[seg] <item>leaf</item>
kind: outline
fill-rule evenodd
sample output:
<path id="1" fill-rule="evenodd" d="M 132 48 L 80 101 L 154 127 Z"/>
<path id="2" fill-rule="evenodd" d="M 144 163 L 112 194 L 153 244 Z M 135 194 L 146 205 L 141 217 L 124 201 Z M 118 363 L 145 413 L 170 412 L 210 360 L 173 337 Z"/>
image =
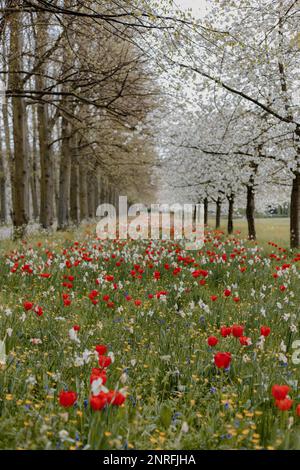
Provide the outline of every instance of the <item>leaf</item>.
<path id="1" fill-rule="evenodd" d="M 6 353 L 5 340 L 1 341 L 0 342 L 0 365 L 4 366 L 5 364 L 6 366 Z"/>
<path id="2" fill-rule="evenodd" d="M 167 428 L 170 426 L 172 418 L 172 411 L 168 405 L 164 404 L 161 406 L 160 413 L 160 421 L 165 428 Z"/>

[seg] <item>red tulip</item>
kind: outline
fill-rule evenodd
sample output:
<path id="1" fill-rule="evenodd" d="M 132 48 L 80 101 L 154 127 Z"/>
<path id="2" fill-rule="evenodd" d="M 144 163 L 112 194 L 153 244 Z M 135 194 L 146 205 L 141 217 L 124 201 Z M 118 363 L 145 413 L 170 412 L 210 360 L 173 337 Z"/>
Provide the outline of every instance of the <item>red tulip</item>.
<path id="1" fill-rule="evenodd" d="M 91 301 L 92 300 L 99 295 L 99 294 L 97 290 L 93 290 L 89 293 L 89 297 Z"/>
<path id="2" fill-rule="evenodd" d="M 192 272 L 192 276 L 195 278 L 199 277 L 201 274 L 200 270 L 196 270 Z"/>
<path id="3" fill-rule="evenodd" d="M 244 328 L 243 326 L 239 325 L 233 325 L 232 328 L 232 332 L 233 336 L 237 338 L 243 336 Z"/>
<path id="4" fill-rule="evenodd" d="M 275 402 L 275 406 L 282 411 L 286 411 L 290 409 L 291 408 L 293 404 L 293 400 L 292 400 L 288 398 L 285 398 L 281 400 L 276 400 Z"/>
<path id="5" fill-rule="evenodd" d="M 181 268 L 179 267 L 175 268 L 173 271 L 173 275 L 175 276 L 181 272 Z"/>
<path id="6" fill-rule="evenodd" d="M 95 349 L 99 355 L 105 355 L 107 352 L 107 346 L 103 345 L 96 345 Z"/>
<path id="7" fill-rule="evenodd" d="M 208 345 L 212 347 L 213 347 L 217 345 L 219 341 L 215 336 L 212 336 L 208 338 L 207 341 Z"/>
<path id="8" fill-rule="evenodd" d="M 111 404 L 116 406 L 120 406 L 125 402 L 126 398 L 121 392 L 111 390 L 111 391 L 108 392 L 107 397 L 107 402 Z"/>
<path id="9" fill-rule="evenodd" d="M 90 399 L 90 406 L 91 406 L 93 410 L 101 410 L 106 406 L 107 402 L 107 396 L 104 392 L 100 392 L 100 394 L 96 396 L 91 396 Z"/>
<path id="10" fill-rule="evenodd" d="M 231 354 L 227 352 L 221 353 L 223 352 L 219 352 L 214 356 L 214 360 L 215 364 L 218 368 L 222 368 L 226 369 L 229 367 L 231 360 Z"/>
<path id="11" fill-rule="evenodd" d="M 262 326 L 260 330 L 262 336 L 268 337 L 270 335 L 271 329 L 271 328 L 266 326 Z"/>
<path id="12" fill-rule="evenodd" d="M 281 400 L 285 399 L 290 389 L 290 387 L 286 385 L 282 385 L 275 384 L 272 388 L 272 393 L 273 397 L 277 400 Z"/>
<path id="13" fill-rule="evenodd" d="M 248 346 L 251 345 L 251 338 L 244 336 L 240 336 L 239 338 L 240 344 L 244 346 Z"/>
<path id="14" fill-rule="evenodd" d="M 61 406 L 65 407 L 69 407 L 73 406 L 77 399 L 77 395 L 76 392 L 70 391 L 61 391 L 59 395 L 59 402 Z"/>
<path id="15" fill-rule="evenodd" d="M 37 305 L 36 307 L 35 305 L 34 311 L 38 316 L 42 316 L 43 315 L 43 311 L 41 307 Z"/>
<path id="16" fill-rule="evenodd" d="M 232 328 L 230 327 L 222 326 L 220 330 L 220 332 L 223 338 L 224 337 L 230 336 L 232 332 Z"/>
<path id="17" fill-rule="evenodd" d="M 34 304 L 31 302 L 27 301 L 26 300 L 23 304 L 24 309 L 27 311 L 28 311 L 32 309 Z"/>
<path id="18" fill-rule="evenodd" d="M 224 295 L 225 297 L 229 297 L 231 295 L 231 291 L 229 289 L 225 289 L 224 291 Z"/>
<path id="19" fill-rule="evenodd" d="M 99 360 L 98 358 L 99 365 L 100 367 L 105 368 L 109 367 L 109 366 L 111 363 L 112 362 L 111 357 L 102 355 L 99 355 Z"/>
<path id="20" fill-rule="evenodd" d="M 106 381 L 107 383 L 107 378 L 105 369 L 95 368 L 93 368 L 90 377 L 90 383 L 91 383 L 95 380 L 99 379 L 100 377 L 102 380 L 102 385 L 105 385 Z"/>
<path id="21" fill-rule="evenodd" d="M 296 408 L 296 413 L 299 418 L 300 416 L 300 404 L 298 404 Z"/>

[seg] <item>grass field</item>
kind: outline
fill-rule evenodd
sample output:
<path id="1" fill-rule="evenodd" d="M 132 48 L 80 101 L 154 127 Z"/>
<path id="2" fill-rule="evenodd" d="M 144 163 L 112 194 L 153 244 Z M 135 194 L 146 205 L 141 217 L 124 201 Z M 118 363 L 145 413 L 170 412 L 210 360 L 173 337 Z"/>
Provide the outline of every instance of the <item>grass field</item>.
<path id="1" fill-rule="evenodd" d="M 19 244 L 8 241 L 1 243 L 0 266 L 0 449 L 300 449 L 300 407 L 298 351 L 295 341 L 299 340 L 300 257 L 287 251 L 288 225 L 286 220 L 270 219 L 257 221 L 260 240 L 257 245 L 237 237 L 233 239 L 211 232 L 201 252 L 186 252 L 172 241 L 101 242 L 95 238 L 94 227 L 49 236 L 37 235 Z M 281 240 L 284 246 L 270 246 L 267 242 Z M 238 222 L 235 228 L 245 230 L 245 224 Z"/>
<path id="2" fill-rule="evenodd" d="M 269 241 L 272 241 L 288 248 L 289 242 L 289 226 L 290 222 L 289 218 L 257 218 L 256 221 L 257 237 L 259 243 L 265 243 Z M 234 219 L 234 230 L 241 231 L 241 237 L 246 238 L 247 234 L 247 224 L 245 219 Z M 224 217 L 221 220 L 221 228 L 226 234 L 227 221 Z M 214 225 L 214 219 L 210 217 L 209 220 L 209 224 L 212 228 Z"/>
<path id="3" fill-rule="evenodd" d="M 270 241 L 280 244 L 288 249 L 289 243 L 289 218 L 258 218 L 256 221 L 257 237 L 260 244 L 265 246 Z M 234 220 L 234 232 L 240 232 L 240 238 L 247 238 L 247 223 L 245 219 L 240 218 Z M 62 242 L 66 239 L 73 240 L 78 234 L 78 232 L 70 231 L 64 233 L 58 232 L 52 235 L 46 237 L 50 239 L 53 238 Z M 0 252 L 6 250 L 15 248 L 15 243 L 10 240 L 2 240 L 0 243 Z M 221 218 L 221 229 L 226 234 L 227 226 L 227 218 Z M 40 236 L 39 234 L 32 234 L 27 238 L 30 240 L 35 241 L 39 240 Z M 209 217 L 209 226 L 214 228 L 215 221 L 213 217 Z M 94 226 L 90 225 L 89 229 L 91 233 L 95 231 Z"/>

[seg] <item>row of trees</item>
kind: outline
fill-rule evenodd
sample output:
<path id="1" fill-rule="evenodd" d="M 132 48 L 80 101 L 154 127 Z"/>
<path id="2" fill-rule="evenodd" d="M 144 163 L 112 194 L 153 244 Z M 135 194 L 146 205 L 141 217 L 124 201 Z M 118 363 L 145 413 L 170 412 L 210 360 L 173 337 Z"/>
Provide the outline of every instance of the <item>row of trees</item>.
<path id="1" fill-rule="evenodd" d="M 2 100 L 0 138 L 0 218 L 5 223 L 11 216 L 16 236 L 22 236 L 30 219 L 37 220 L 43 228 L 50 229 L 55 222 L 60 230 L 89 217 L 95 217 L 96 208 L 101 201 L 116 202 L 118 193 L 123 193 L 133 200 L 139 196 L 149 200 L 156 188 L 151 178 L 151 172 L 156 159 L 155 148 L 149 144 L 147 136 L 150 132 L 149 115 L 158 102 L 159 92 L 155 71 L 145 51 L 139 44 L 141 38 L 153 30 L 164 33 L 174 28 L 175 20 L 155 14 L 149 2 L 139 1 L 77 1 L 71 0 L 41 1 L 7 1 L 1 1 L 1 16 L 0 29 L 1 41 L 0 72 L 6 91 L 6 100 Z"/>
<path id="2" fill-rule="evenodd" d="M 1 219 L 6 220 L 10 214 L 17 233 L 21 235 L 30 218 L 38 220 L 43 228 L 51 228 L 56 221 L 59 230 L 93 215 L 99 202 L 115 201 L 119 193 L 127 194 L 131 200 L 154 200 L 155 186 L 160 186 L 160 198 L 200 202 L 216 204 L 216 225 L 219 226 L 222 204 L 228 203 L 228 231 L 232 232 L 234 207 L 244 207 L 248 222 L 249 238 L 255 238 L 255 204 L 276 205 L 286 203 L 289 192 L 291 219 L 291 247 L 300 247 L 300 109 L 299 76 L 300 39 L 299 32 L 299 0 L 216 0 L 210 3 L 211 8 L 205 19 L 195 20 L 173 9 L 172 2 L 109 0 L 102 1 L 60 0 L 2 0 L 0 25 L 1 45 L 1 72 L 6 88 L 6 103 L 2 107 L 0 138 L 0 183 Z"/>
<path id="3" fill-rule="evenodd" d="M 298 25 L 300 17 L 299 1 L 246 0 L 220 1 L 214 1 L 210 12 L 201 23 L 201 28 L 183 28 L 180 39 L 177 53 L 169 56 L 162 51 L 162 55 L 173 71 L 173 80 L 179 90 L 174 101 L 169 105 L 169 118 L 161 137 L 162 159 L 165 163 L 164 181 L 181 192 L 183 198 L 190 197 L 195 201 L 212 202 L 216 205 L 216 225 L 219 225 L 222 202 L 228 201 L 228 231 L 232 231 L 233 204 L 240 206 L 243 197 L 248 222 L 249 238 L 256 238 L 255 221 L 255 199 L 264 200 L 266 206 L 285 203 L 290 192 L 291 230 L 291 247 L 300 247 L 300 106 L 299 81 L 300 49 Z"/>

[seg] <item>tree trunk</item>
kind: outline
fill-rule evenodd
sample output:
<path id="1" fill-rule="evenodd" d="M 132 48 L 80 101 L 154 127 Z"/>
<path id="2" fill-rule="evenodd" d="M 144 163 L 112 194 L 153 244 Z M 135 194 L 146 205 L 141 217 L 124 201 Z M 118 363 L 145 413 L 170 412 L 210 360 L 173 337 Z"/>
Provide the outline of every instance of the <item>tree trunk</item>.
<path id="1" fill-rule="evenodd" d="M 58 220 L 59 200 L 59 191 L 60 169 L 60 158 L 56 157 L 53 161 L 53 172 L 54 176 L 53 180 L 54 188 L 54 217 L 57 221 Z M 59 119 L 55 125 L 54 131 L 53 134 L 58 136 L 56 137 L 61 140 L 61 124 Z"/>
<path id="2" fill-rule="evenodd" d="M 298 170 L 294 175 L 292 186 L 291 198 L 290 213 L 290 240 L 291 248 L 300 248 L 300 173 Z"/>
<path id="3" fill-rule="evenodd" d="M 98 168 L 96 168 L 95 177 L 95 185 L 94 198 L 95 212 L 94 217 L 96 217 L 97 207 L 98 209 L 100 195 L 99 194 L 99 181 L 98 172 Z"/>
<path id="4" fill-rule="evenodd" d="M 15 95 L 12 99 L 13 141 L 14 139 L 14 161 L 12 166 L 13 174 L 12 180 L 14 185 L 13 189 L 12 212 L 12 217 L 14 228 L 14 238 L 19 238 L 23 236 L 28 222 L 28 215 L 26 209 L 28 198 L 28 157 L 26 153 L 25 122 L 26 116 L 24 99 Z M 10 26 L 11 30 L 9 64 L 10 76 L 9 74 L 10 88 L 13 90 L 22 90 L 23 86 L 22 77 L 15 71 L 22 70 L 22 53 L 21 30 L 22 18 L 20 12 L 11 18 Z"/>
<path id="5" fill-rule="evenodd" d="M 27 162 L 27 176 L 26 180 L 25 207 L 25 211 L 27 215 L 28 221 L 29 222 L 32 217 L 31 211 L 30 196 L 30 163 L 31 165 L 30 157 L 31 151 L 29 139 L 29 138 L 28 116 L 26 106 L 24 106 L 24 143 L 25 147 L 24 151 L 26 156 Z"/>
<path id="6" fill-rule="evenodd" d="M 70 194 L 71 159 L 70 138 L 70 125 L 66 117 L 64 115 L 62 118 L 62 124 L 61 135 L 62 139 L 61 156 L 60 168 L 59 181 L 59 189 L 58 212 L 58 230 L 63 230 L 67 228 L 69 224 L 70 216 L 69 212 Z"/>
<path id="7" fill-rule="evenodd" d="M 78 159 L 76 154 L 76 150 L 74 148 L 72 158 L 71 174 L 70 197 L 70 217 L 73 224 L 78 225 L 79 223 L 79 206 L 78 202 L 79 198 L 79 172 Z"/>
<path id="8" fill-rule="evenodd" d="M 42 103 L 38 105 L 38 131 L 39 137 L 40 159 L 41 174 L 40 183 L 40 223 L 43 228 L 48 229 L 53 225 L 53 192 L 54 188 L 53 183 L 53 172 L 52 157 L 49 145 L 49 143 L 47 109 L 46 105 Z"/>
<path id="9" fill-rule="evenodd" d="M 114 205 L 115 201 L 114 194 L 115 194 L 114 192 L 114 188 L 111 183 L 110 185 L 109 183 L 109 190 L 108 188 L 109 194 L 109 203 L 113 205 Z"/>
<path id="10" fill-rule="evenodd" d="M 7 166 L 7 170 L 9 171 L 9 177 L 6 182 L 10 181 L 10 189 L 11 193 L 10 198 L 10 204 L 7 200 L 8 204 L 8 209 L 12 208 L 11 207 L 11 203 L 13 198 L 13 192 L 14 188 L 13 181 L 13 159 L 10 138 L 10 129 L 8 115 L 7 104 L 2 105 L 3 124 L 4 128 L 5 144 L 5 150 Z M 8 185 L 7 184 L 7 189 L 9 189 Z M 9 198 L 9 193 L 8 196 Z"/>
<path id="11" fill-rule="evenodd" d="M 234 200 L 234 196 L 232 193 L 231 195 L 227 197 L 229 206 L 228 207 L 228 222 L 227 227 L 228 235 L 231 235 L 233 232 L 233 218 Z"/>
<path id="12" fill-rule="evenodd" d="M 79 164 L 80 174 L 79 188 L 80 210 L 80 221 L 82 221 L 88 218 L 88 200 L 87 179 L 87 171 L 85 163 L 83 162 L 81 157 Z"/>
<path id="13" fill-rule="evenodd" d="M 253 183 L 253 179 L 251 176 L 250 181 L 252 184 L 247 184 L 247 202 L 246 213 L 248 228 L 248 236 L 249 240 L 256 240 L 255 218 L 254 214 L 255 212 L 255 195 Z"/>
<path id="14" fill-rule="evenodd" d="M 35 108 L 33 108 L 32 123 L 33 132 L 32 147 L 31 171 L 30 180 L 31 191 L 33 211 L 33 216 L 34 220 L 38 220 L 39 215 L 38 194 L 37 180 L 38 170 L 38 159 L 37 142 L 37 138 L 36 119 Z"/>
<path id="15" fill-rule="evenodd" d="M 220 196 L 217 200 L 216 205 L 216 229 L 219 229 L 221 225 L 221 208 L 222 204 Z"/>
<path id="16" fill-rule="evenodd" d="M 4 161 L 5 157 L 4 155 L 2 143 L 2 139 L 0 137 L 0 221 L 1 223 L 5 223 L 7 219 L 6 192 L 6 184 L 5 167 L 5 163 Z"/>
<path id="17" fill-rule="evenodd" d="M 208 224 L 208 199 L 206 196 L 204 199 L 204 225 L 207 226 Z"/>
<path id="18" fill-rule="evenodd" d="M 109 202 L 108 199 L 107 190 L 108 188 L 107 183 L 107 179 L 104 177 L 102 177 L 101 180 L 101 191 L 100 200 L 101 204 L 104 204 Z"/>
<path id="19" fill-rule="evenodd" d="M 94 170 L 88 172 L 89 189 L 88 194 L 88 217 L 93 220 L 96 216 L 95 199 L 95 187 Z"/>
<path id="20" fill-rule="evenodd" d="M 42 102 L 37 105 L 38 127 L 38 131 L 40 154 L 40 166 L 41 170 L 40 185 L 40 223 L 43 228 L 47 229 L 51 227 L 53 223 L 53 213 L 54 209 L 53 204 L 53 193 L 54 189 L 53 182 L 53 170 L 52 153 L 50 147 L 48 108 L 47 104 Z M 43 12 L 38 12 L 37 15 L 38 20 L 37 25 L 36 54 L 37 60 L 39 60 L 41 64 L 39 68 L 40 73 L 36 75 L 36 84 L 37 90 L 42 91 L 45 86 L 43 74 L 45 73 L 46 63 L 43 59 L 47 49 L 47 36 L 48 20 L 47 15 Z"/>

